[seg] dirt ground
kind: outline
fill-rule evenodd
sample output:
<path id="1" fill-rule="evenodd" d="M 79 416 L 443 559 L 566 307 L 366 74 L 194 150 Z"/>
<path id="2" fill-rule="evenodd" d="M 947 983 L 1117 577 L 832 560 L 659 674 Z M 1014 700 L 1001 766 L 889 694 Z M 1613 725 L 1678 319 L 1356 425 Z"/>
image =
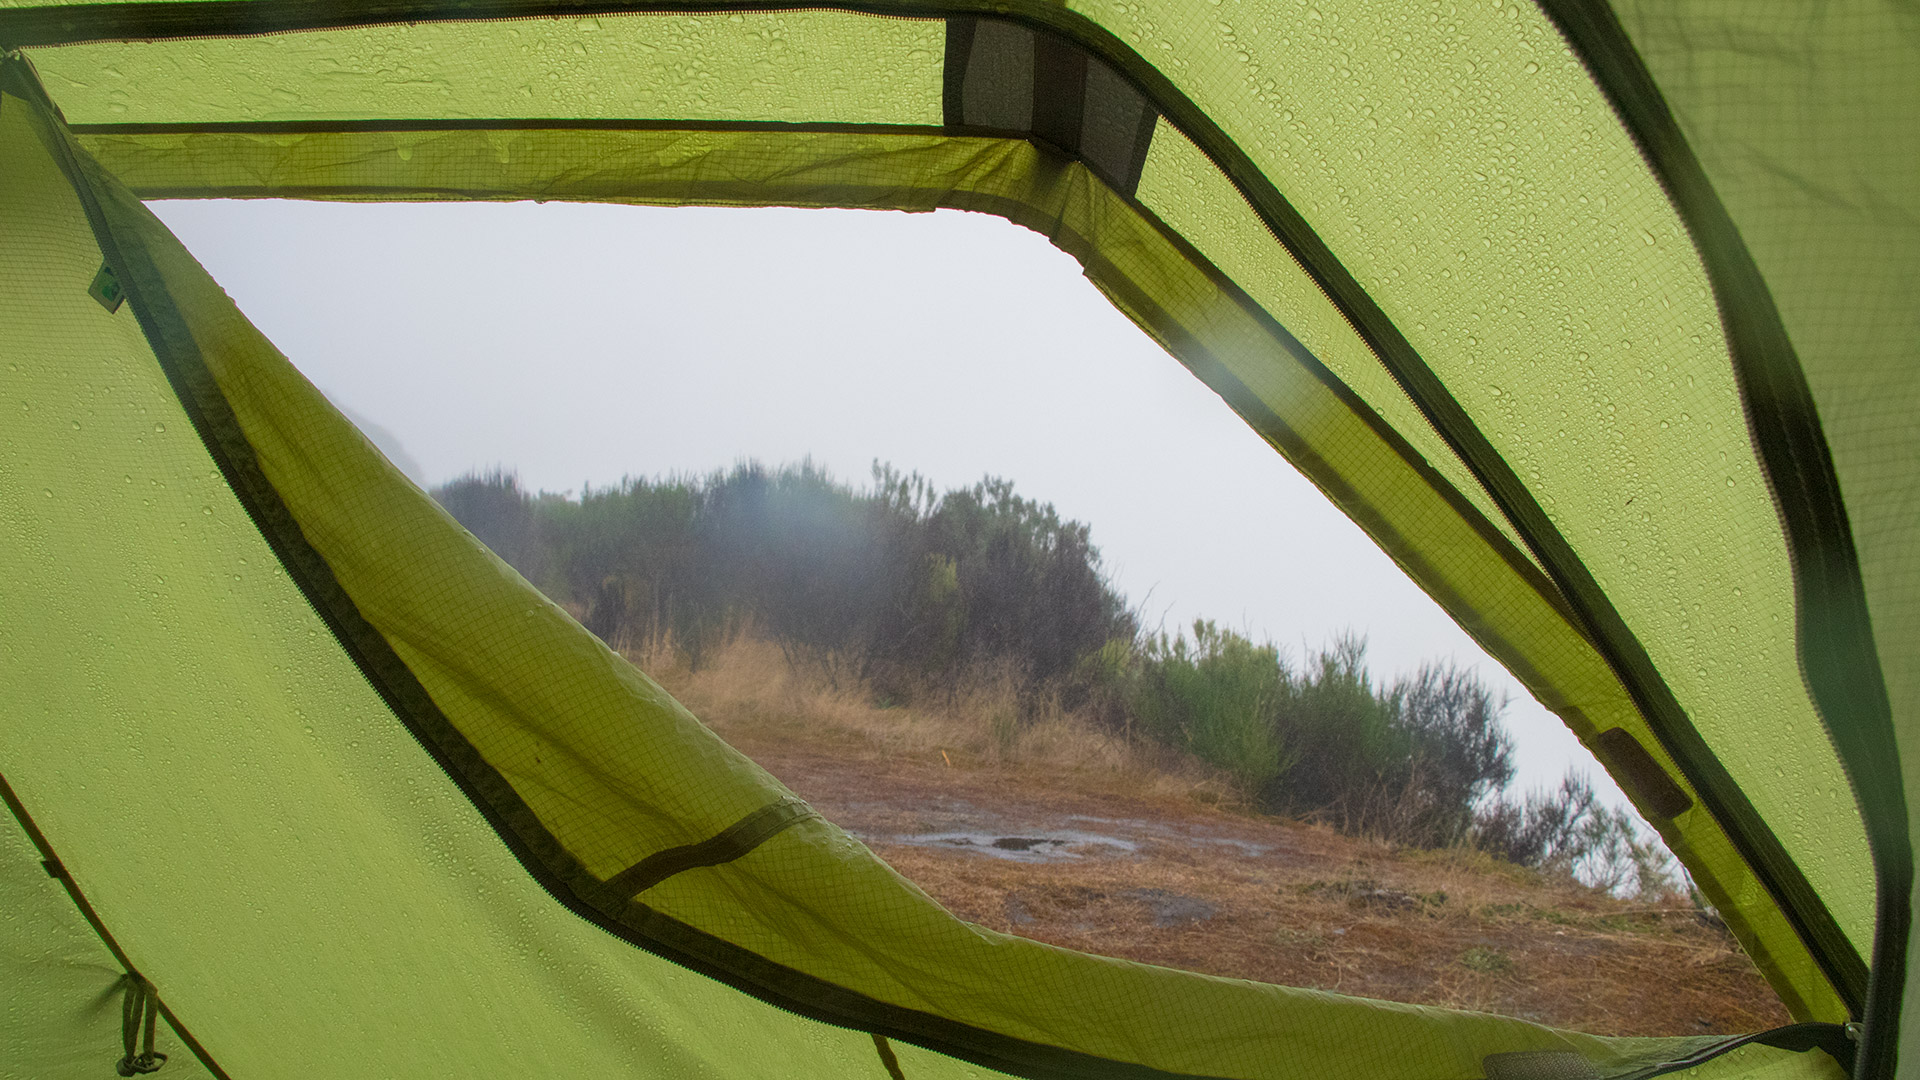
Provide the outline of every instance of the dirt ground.
<path id="1" fill-rule="evenodd" d="M 792 672 L 775 650 L 749 641 L 732 646 L 699 674 L 658 662 L 643 663 L 704 721 L 963 920 L 1072 949 L 1206 973 L 1412 1003 L 1491 1011 L 1600 1035 L 1742 1034 L 1791 1022 L 1789 1015 L 1732 938 L 1681 900 L 1650 905 L 1621 899 L 1472 852 L 1399 849 L 1311 825 L 1236 810 L 1219 779 L 1176 762 L 1142 759 L 1133 748 L 1068 719 L 1010 735 L 991 721 L 1005 706 L 985 697 L 939 713 L 877 707 L 856 692 L 830 689 Z"/>
<path id="2" fill-rule="evenodd" d="M 1064 786 L 1042 769 L 950 766 L 936 753 L 927 761 L 812 747 L 777 733 L 735 729 L 728 738 L 961 918 L 996 929 L 1079 950 L 1201 972 L 1406 1002 L 1491 1011 L 1602 1034 L 1636 1035 L 1738 1033 L 1785 1024 L 1790 1017 L 1726 933 L 1703 923 L 1690 908 L 1646 908 L 1468 853 L 1398 852 L 1317 827 L 1211 809 L 1191 801 Z"/>

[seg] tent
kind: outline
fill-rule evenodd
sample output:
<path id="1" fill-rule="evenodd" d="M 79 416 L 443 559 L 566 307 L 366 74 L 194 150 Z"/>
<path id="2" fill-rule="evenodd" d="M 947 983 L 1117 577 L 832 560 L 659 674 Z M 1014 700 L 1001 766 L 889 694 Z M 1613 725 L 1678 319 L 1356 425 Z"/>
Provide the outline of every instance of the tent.
<path id="1" fill-rule="evenodd" d="M 0 789 L 17 824 L 0 829 L 0 1074 L 291 1076 L 1027 1077 L 1432 1078 L 1916 1075 L 1901 1034 L 1920 1030 L 1910 965 L 1912 740 L 1920 690 L 1920 363 L 1920 14 L 1898 0 L 848 0 L 819 8 L 717 0 L 169 0 L 39 5 L 0 0 L 0 529 Z M 733 750 L 478 544 L 401 475 L 272 348 L 140 202 L 181 197 L 542 200 L 980 210 L 1038 231 L 1337 504 L 1592 749 L 1688 868 L 1799 1023 L 1743 1038 L 1626 1039 L 1159 969 L 1061 950 L 961 923 Z"/>

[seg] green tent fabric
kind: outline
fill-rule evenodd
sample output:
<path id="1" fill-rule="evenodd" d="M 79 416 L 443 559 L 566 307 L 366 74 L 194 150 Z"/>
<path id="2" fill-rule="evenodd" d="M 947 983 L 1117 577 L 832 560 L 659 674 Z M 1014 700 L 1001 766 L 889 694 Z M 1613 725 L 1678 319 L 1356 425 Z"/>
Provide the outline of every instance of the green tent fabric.
<path id="1" fill-rule="evenodd" d="M 1920 587 L 1915 281 L 1920 271 L 1920 19 L 1899 3 L 1249 0 L 871 1 L 812 9 L 715 2 L 184 0 L 26 6 L 0 0 L 0 405 L 0 771 L 15 825 L 0 844 L 0 964 L 23 1005 L 0 1012 L 0 1069 L 17 1076 L 86 1076 L 164 1052 L 168 1075 L 960 1076 L 1409 1077 L 1897 1075 L 1920 1025 L 1908 961 Z M 1060 950 L 960 923 L 745 759 L 485 550 L 389 464 L 245 321 L 141 198 L 536 199 L 986 211 L 1038 231 L 1348 514 L 1590 747 L 1675 850 L 1800 1024 L 1756 1039 L 1601 1039 L 1524 1022 L 1192 975 Z M 163 1006 L 156 1043 L 137 1045 L 146 986 Z"/>

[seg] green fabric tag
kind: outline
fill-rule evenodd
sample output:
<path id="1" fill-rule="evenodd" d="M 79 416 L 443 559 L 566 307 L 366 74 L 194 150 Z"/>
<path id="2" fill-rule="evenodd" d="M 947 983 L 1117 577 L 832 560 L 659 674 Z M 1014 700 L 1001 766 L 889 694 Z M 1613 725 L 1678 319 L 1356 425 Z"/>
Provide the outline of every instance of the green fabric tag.
<path id="1" fill-rule="evenodd" d="M 110 266 L 103 263 L 90 284 L 89 293 L 108 313 L 117 313 L 125 298 L 124 292 Z"/>

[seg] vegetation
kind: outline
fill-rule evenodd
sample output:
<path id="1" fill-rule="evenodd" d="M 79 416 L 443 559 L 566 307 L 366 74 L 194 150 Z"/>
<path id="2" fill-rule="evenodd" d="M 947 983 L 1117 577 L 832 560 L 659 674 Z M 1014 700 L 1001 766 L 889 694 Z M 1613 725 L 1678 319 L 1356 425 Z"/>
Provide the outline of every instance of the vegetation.
<path id="1" fill-rule="evenodd" d="M 1067 948 L 1229 977 L 1435 1006 L 1501 1012 L 1552 1025 L 1611 1035 L 1736 1033 L 1776 1027 L 1791 1020 L 1724 926 L 1678 897 L 1608 895 L 1554 868 L 1531 870 L 1467 845 L 1425 849 L 1345 834 L 1327 825 L 1226 807 L 1235 785 L 1225 772 L 1146 738 L 1124 739 L 1085 714 L 1044 703 L 1008 737 L 1000 721 L 1015 711 L 1018 686 L 1002 678 L 918 702 L 880 706 L 863 686 L 831 687 L 816 669 L 792 667 L 776 644 L 744 634 L 713 651 L 697 673 L 671 648 L 635 659 L 716 731 L 963 920 Z M 994 838 L 1063 840 L 1060 850 L 1002 859 Z M 1686 978 L 1647 978 L 1647 973 L 1680 971 Z"/>
<path id="2" fill-rule="evenodd" d="M 870 487 L 857 490 L 806 461 L 773 470 L 751 462 L 701 477 L 634 478 L 572 498 L 521 491 L 516 476 L 500 471 L 463 477 L 434 494 L 473 533 L 615 648 L 649 654 L 674 653 L 695 673 L 745 631 L 772 641 L 791 669 L 811 672 L 836 690 L 858 691 L 880 706 L 981 699 L 981 686 L 1009 688 L 989 711 L 993 742 L 1004 751 L 1044 717 L 1072 714 L 1108 737 L 1191 756 L 1230 778 L 1238 797 L 1260 811 L 1323 820 L 1346 832 L 1427 849 L 1472 844 L 1523 865 L 1552 869 L 1621 892 L 1671 892 L 1671 860 L 1622 813 L 1599 803 L 1585 778 L 1571 774 L 1558 789 L 1509 800 L 1513 744 L 1500 719 L 1505 705 L 1470 671 L 1435 663 L 1389 685 L 1375 685 L 1360 638 L 1345 637 L 1293 664 L 1278 648 L 1200 619 L 1185 633 L 1148 632 L 1106 579 L 1087 525 L 1062 519 L 1051 505 L 1022 498 L 1001 478 L 938 493 L 923 477 L 875 464 Z"/>

